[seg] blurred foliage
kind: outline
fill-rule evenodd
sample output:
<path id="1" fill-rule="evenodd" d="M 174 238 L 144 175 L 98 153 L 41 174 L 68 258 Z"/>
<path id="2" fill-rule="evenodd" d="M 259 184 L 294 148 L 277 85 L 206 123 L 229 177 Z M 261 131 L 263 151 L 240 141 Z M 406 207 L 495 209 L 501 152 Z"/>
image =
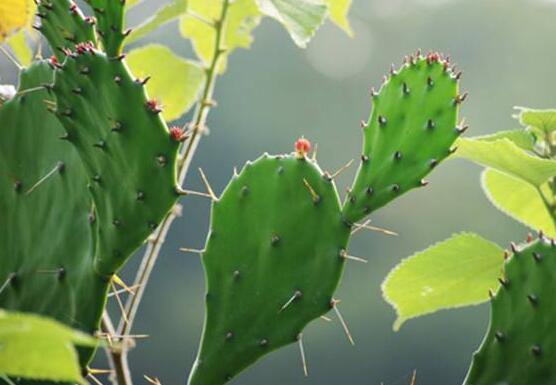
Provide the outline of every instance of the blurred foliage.
<path id="1" fill-rule="evenodd" d="M 134 74 L 140 78 L 153 77 L 147 83 L 147 89 L 150 95 L 155 95 L 163 109 L 163 115 L 166 120 L 172 121 L 177 119 L 194 104 L 198 97 L 205 79 L 205 72 L 199 64 L 182 58 L 173 53 L 168 47 L 152 44 L 132 50 L 127 56 L 127 62 Z"/>
<path id="2" fill-rule="evenodd" d="M 0 42 L 15 32 L 28 26 L 31 22 L 34 10 L 34 4 L 32 0 L 3 0 L 0 4 Z"/>
<path id="3" fill-rule="evenodd" d="M 77 382 L 83 384 L 88 384 L 81 376 L 81 371 L 75 345 L 93 347 L 97 344 L 96 339 L 81 332 L 75 331 L 56 321 L 41 316 L 21 313 L 0 311 L 0 376 L 18 377 L 58 381 Z"/>

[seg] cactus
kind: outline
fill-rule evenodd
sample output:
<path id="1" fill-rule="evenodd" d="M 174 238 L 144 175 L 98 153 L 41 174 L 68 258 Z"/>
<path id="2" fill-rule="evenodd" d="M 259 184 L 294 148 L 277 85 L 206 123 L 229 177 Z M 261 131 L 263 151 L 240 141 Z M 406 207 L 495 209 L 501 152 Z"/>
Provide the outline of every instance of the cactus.
<path id="1" fill-rule="evenodd" d="M 247 163 L 239 175 L 235 175 L 219 199 L 213 203 L 210 232 L 202 259 L 207 279 L 206 305 L 207 309 L 201 347 L 189 381 L 189 385 L 210 385 L 223 384 L 260 357 L 280 347 L 297 341 L 307 323 L 329 311 L 334 304 L 332 297 L 341 275 L 345 261 L 345 251 L 350 233 L 350 226 L 343 221 L 338 196 L 334 182 L 323 173 L 315 162 L 305 157 L 303 142 L 298 142 L 299 155 L 263 156 L 252 163 Z"/>
<path id="2" fill-rule="evenodd" d="M 133 79 L 121 56 L 113 57 L 95 49 L 92 41 L 79 41 L 70 49 L 66 39 L 62 50 L 64 61 L 54 58 L 34 64 L 31 68 L 22 72 L 18 95 L 0 107 L 3 134 L 0 190 L 5 198 L 0 204 L 1 211 L 11 224 L 0 236 L 0 260 L 7 261 L 0 266 L 0 307 L 44 314 L 91 334 L 97 331 L 112 277 L 166 215 L 179 196 L 176 186 L 176 160 L 180 137 L 167 129 L 159 114 L 160 110 L 155 101 L 148 99 L 144 89 L 145 81 Z M 44 0 L 39 6 L 47 14 L 41 27 L 51 44 L 61 43 L 60 39 L 80 21 L 88 24 L 74 4 L 66 10 L 65 1 L 47 4 Z M 90 350 L 82 352 L 81 361 L 84 365 L 92 357 Z M 91 37 L 83 34 L 79 39 Z"/>
<path id="3" fill-rule="evenodd" d="M 364 125 L 365 137 L 364 155 L 353 190 L 342 209 L 336 206 L 337 192 L 329 174 L 321 172 L 315 161 L 306 159 L 309 143 L 302 138 L 296 144 L 296 156 L 263 157 L 245 167 L 241 174 L 233 178 L 219 201 L 214 202 L 211 220 L 211 229 L 203 256 L 208 288 L 206 304 L 207 312 L 200 350 L 190 378 L 190 385 L 221 385 L 262 356 L 282 346 L 296 341 L 305 325 L 336 305 L 332 297 L 339 282 L 345 260 L 351 258 L 346 251 L 353 223 L 418 184 L 434 165 L 450 154 L 450 146 L 465 129 L 456 127 L 458 106 L 464 98 L 457 93 L 459 74 L 453 75 L 447 61 L 438 54 L 430 54 L 425 57 L 418 55 L 407 62 L 399 72 L 393 72 L 379 94 L 374 96 L 375 107 L 368 126 Z"/>
<path id="4" fill-rule="evenodd" d="M 372 100 L 374 107 L 367 123 L 362 122 L 364 141 L 361 163 L 355 181 L 344 205 L 343 213 L 348 221 L 355 222 L 409 190 L 427 184 L 422 179 L 441 161 L 453 151 L 451 147 L 458 136 L 465 131 L 466 127 L 456 125 L 459 105 L 465 99 L 465 95 L 458 95 L 458 84 L 460 73 L 454 74 L 447 59 L 436 53 L 430 53 L 424 57 L 418 52 L 416 56 L 408 57 L 399 71 L 392 71 L 377 94 L 372 90 Z"/>
<path id="5" fill-rule="evenodd" d="M 64 60 L 64 50 L 71 49 L 77 44 L 83 42 L 90 42 L 96 45 L 96 40 L 94 28 L 94 19 L 90 17 L 85 17 L 76 4 L 69 0 L 43 0 L 37 3 L 37 14 L 41 20 L 41 24 L 34 28 L 38 30 L 45 36 L 58 60 Z"/>
<path id="6" fill-rule="evenodd" d="M 521 385 L 533 384 L 538 385 L 550 385 L 556 383 L 556 372 L 553 367 L 556 357 L 556 343 L 553 337 L 553 331 L 556 320 L 556 304 L 553 298 L 556 279 L 556 245 L 541 235 L 539 239 L 519 247 L 512 245 L 513 255 L 506 261 L 504 276 L 500 281 L 501 285 L 491 301 L 491 313 L 489 329 L 481 346 L 474 355 L 471 368 L 463 385 L 489 385 L 498 384 Z"/>

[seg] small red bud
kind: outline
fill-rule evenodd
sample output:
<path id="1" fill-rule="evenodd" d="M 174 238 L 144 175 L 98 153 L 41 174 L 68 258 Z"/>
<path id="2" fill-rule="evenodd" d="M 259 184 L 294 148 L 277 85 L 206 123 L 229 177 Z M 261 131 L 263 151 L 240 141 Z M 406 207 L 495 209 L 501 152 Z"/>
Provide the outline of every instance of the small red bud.
<path id="1" fill-rule="evenodd" d="M 94 53 L 94 46 L 92 42 L 81 42 L 75 45 L 75 49 L 78 54 L 83 54 L 88 52 L 90 53 Z"/>
<path id="2" fill-rule="evenodd" d="M 311 144 L 308 140 L 303 137 L 301 137 L 295 142 L 294 147 L 296 153 L 299 158 L 304 158 L 309 151 L 310 151 L 311 145 Z"/>
<path id="3" fill-rule="evenodd" d="M 159 106 L 157 101 L 154 99 L 149 99 L 145 104 L 146 108 L 151 111 L 157 113 L 161 112 L 161 110 Z"/>
<path id="4" fill-rule="evenodd" d="M 48 63 L 53 67 L 57 66 L 58 65 L 58 61 L 56 57 L 56 56 L 53 55 L 48 58 Z"/>
<path id="5" fill-rule="evenodd" d="M 435 62 L 439 62 L 440 60 L 440 54 L 436 52 L 429 52 L 426 57 L 426 60 L 430 63 Z"/>
<path id="6" fill-rule="evenodd" d="M 169 131 L 170 137 L 176 141 L 178 141 L 178 142 L 183 140 L 183 133 L 181 128 L 176 126 L 174 126 L 169 129 Z"/>

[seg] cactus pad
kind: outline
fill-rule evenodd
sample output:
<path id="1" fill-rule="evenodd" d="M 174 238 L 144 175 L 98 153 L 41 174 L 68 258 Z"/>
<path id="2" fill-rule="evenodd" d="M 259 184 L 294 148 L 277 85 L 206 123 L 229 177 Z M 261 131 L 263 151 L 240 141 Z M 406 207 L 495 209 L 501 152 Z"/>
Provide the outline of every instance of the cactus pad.
<path id="1" fill-rule="evenodd" d="M 556 248 L 554 243 L 541 238 L 523 247 L 514 248 L 514 254 L 505 264 L 505 275 L 501 280 L 501 285 L 491 302 L 491 315 L 489 328 L 481 347 L 474 355 L 472 364 L 464 385 L 551 385 L 556 383 L 556 372 L 553 367 L 556 360 L 556 340 L 554 336 L 554 327 L 556 323 L 556 301 L 553 296 L 556 289 Z"/>
<path id="2" fill-rule="evenodd" d="M 459 103 L 465 98 L 458 95 L 458 83 L 459 75 L 454 75 L 447 62 L 439 54 L 431 53 L 424 57 L 419 54 L 415 57 L 409 58 L 399 71 L 393 71 L 377 93 L 372 94 L 373 110 L 367 123 L 362 123 L 364 142 L 360 165 L 355 182 L 344 206 L 345 218 L 353 223 L 404 193 L 425 183 L 422 179 L 442 160 L 451 153 L 451 146 L 465 128 L 456 126 Z"/>
<path id="3" fill-rule="evenodd" d="M 67 133 L 65 138 L 75 146 L 89 175 L 89 187 L 94 199 L 99 227 L 99 246 L 96 270 L 109 276 L 120 267 L 129 255 L 139 247 L 147 236 L 154 230 L 178 198 L 176 191 L 175 166 L 179 142 L 171 137 L 155 102 L 148 100 L 143 83 L 132 78 L 123 60 L 113 59 L 85 44 L 77 47 L 75 53 L 70 54 L 61 68 L 57 70 L 53 91 L 58 101 L 58 115 Z"/>
<path id="4" fill-rule="evenodd" d="M 46 90 L 25 92 L 52 81 L 52 70 L 46 62 L 34 64 L 31 68 L 22 72 L 20 78 L 19 95 L 4 104 L 0 109 L 1 132 L 0 151 L 0 229 L 0 307 L 25 312 L 34 312 L 53 317 L 65 323 L 90 333 L 95 332 L 104 303 L 108 281 L 94 272 L 92 264 L 95 250 L 95 230 L 89 219 L 92 203 L 86 187 L 87 178 L 78 156 L 69 143 L 59 139 L 64 130 L 53 114 L 47 111 L 47 105 L 43 102 L 52 98 Z"/>
<path id="5" fill-rule="evenodd" d="M 210 233 L 202 260 L 207 277 L 206 318 L 201 347 L 189 381 L 189 385 L 216 385 L 224 383 L 262 356 L 282 346 L 295 342 L 307 323 L 329 311 L 333 294 L 340 279 L 345 261 L 343 256 L 350 234 L 350 228 L 342 219 L 338 195 L 334 183 L 325 177 L 316 164 L 303 156 L 264 156 L 246 165 L 239 175 L 235 176 L 223 193 L 220 200 L 213 203 Z"/>

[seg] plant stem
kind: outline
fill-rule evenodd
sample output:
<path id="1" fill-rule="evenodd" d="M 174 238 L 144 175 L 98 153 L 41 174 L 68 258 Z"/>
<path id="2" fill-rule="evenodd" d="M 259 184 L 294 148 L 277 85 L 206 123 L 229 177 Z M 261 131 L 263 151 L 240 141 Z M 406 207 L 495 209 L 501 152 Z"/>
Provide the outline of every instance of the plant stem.
<path id="1" fill-rule="evenodd" d="M 181 148 L 177 169 L 177 178 L 179 186 L 183 184 L 206 125 L 207 118 L 211 108 L 214 104 L 212 97 L 222 58 L 226 51 L 224 47 L 224 30 L 231 0 L 223 0 L 221 12 L 219 19 L 214 21 L 215 36 L 214 53 L 210 64 L 206 71 L 206 77 L 201 99 L 197 104 L 193 120 L 189 126 L 190 138 Z M 135 294 L 129 296 L 125 307 L 126 317 L 121 318 L 118 326 L 117 333 L 123 336 L 130 334 L 144 292 L 167 234 L 174 220 L 178 215 L 178 209 L 174 209 L 165 217 L 157 229 L 150 237 L 133 285 L 136 289 Z M 120 353 L 110 353 L 109 359 L 112 363 L 116 374 L 113 380 L 114 385 L 132 385 L 127 358 L 127 353 L 125 349 Z M 123 320 L 127 318 L 127 323 Z"/>

